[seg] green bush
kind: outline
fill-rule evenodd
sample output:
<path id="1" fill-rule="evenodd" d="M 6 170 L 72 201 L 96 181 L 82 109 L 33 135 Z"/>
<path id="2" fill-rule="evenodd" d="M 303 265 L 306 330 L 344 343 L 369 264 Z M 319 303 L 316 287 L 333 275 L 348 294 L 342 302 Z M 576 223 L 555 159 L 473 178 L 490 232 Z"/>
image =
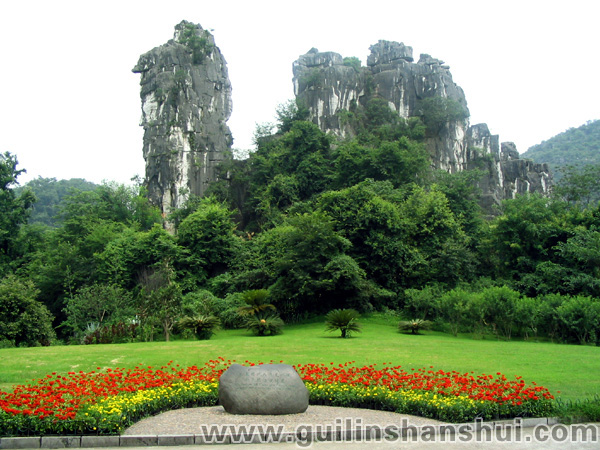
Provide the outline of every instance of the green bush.
<path id="1" fill-rule="evenodd" d="M 422 99 L 418 105 L 418 113 L 427 128 L 428 135 L 437 135 L 448 122 L 455 121 L 460 121 L 470 117 L 467 108 L 457 101 L 453 99 L 445 97 L 436 96 Z"/>
<path id="2" fill-rule="evenodd" d="M 0 281 L 0 341 L 4 341 L 3 345 L 28 346 L 50 345 L 56 336 L 52 327 L 53 318 L 47 307 L 36 299 L 39 292 L 31 281 L 23 281 L 12 275 L 10 275 Z"/>
<path id="3" fill-rule="evenodd" d="M 284 325 L 283 321 L 276 313 L 268 312 L 266 313 L 255 314 L 246 317 L 245 322 L 246 328 L 258 336 L 263 336 L 280 334 Z"/>
<path id="4" fill-rule="evenodd" d="M 419 334 L 419 332 L 423 330 L 430 329 L 432 324 L 431 321 L 427 320 L 417 319 L 406 321 L 400 321 L 398 325 L 399 332 L 406 332 L 410 331 L 412 335 L 413 334 Z"/>
<path id="5" fill-rule="evenodd" d="M 181 330 L 186 329 L 192 330 L 197 338 L 201 340 L 208 340 L 220 326 L 220 320 L 216 317 L 212 315 L 198 315 L 191 317 L 185 317 L 181 319 L 176 323 L 176 327 Z"/>
<path id="6" fill-rule="evenodd" d="M 276 311 L 275 306 L 267 302 L 267 298 L 269 297 L 269 291 L 265 289 L 259 289 L 255 290 L 251 290 L 245 291 L 240 295 L 245 304 L 237 309 L 241 316 L 254 316 L 264 314 L 269 310 Z"/>
<path id="7" fill-rule="evenodd" d="M 326 314 L 326 331 L 335 331 L 340 330 L 342 339 L 350 336 L 351 333 L 361 331 L 361 326 L 357 321 L 360 316 L 356 310 L 352 309 L 335 309 Z"/>
<path id="8" fill-rule="evenodd" d="M 461 329 L 469 324 L 469 307 L 470 299 L 474 294 L 461 288 L 457 288 L 443 294 L 439 301 L 439 311 L 441 316 L 449 325 L 452 334 L 456 336 Z"/>
<path id="9" fill-rule="evenodd" d="M 487 324 L 491 326 L 492 330 L 496 336 L 502 335 L 505 339 L 510 339 L 515 322 L 516 308 L 517 303 L 520 297 L 520 293 L 505 286 L 494 287 L 485 288 L 480 294 L 482 299 L 481 307 L 483 308 L 482 317 Z"/>
<path id="10" fill-rule="evenodd" d="M 67 319 L 62 325 L 71 330 L 76 338 L 81 338 L 89 323 L 94 323 L 101 327 L 121 323 L 128 323 L 135 315 L 133 300 L 130 292 L 115 284 L 101 284 L 96 283 L 81 287 L 76 293 L 67 300 L 65 311 Z"/>
<path id="11" fill-rule="evenodd" d="M 229 294 L 223 299 L 216 296 L 207 290 L 200 290 L 184 295 L 182 302 L 182 315 L 192 317 L 198 315 L 211 315 L 215 316 L 219 319 L 221 327 L 228 329 L 242 328 L 244 325 L 244 321 L 237 311 L 245 304 L 241 297 L 241 293 Z"/>
<path id="12" fill-rule="evenodd" d="M 439 315 L 439 301 L 441 294 L 441 289 L 437 286 L 427 286 L 421 289 L 408 289 L 404 291 L 405 295 L 404 310 L 407 316 L 418 318 L 425 320 L 433 320 Z"/>
<path id="13" fill-rule="evenodd" d="M 357 72 L 360 70 L 361 66 L 361 62 L 359 58 L 352 56 L 354 57 L 344 57 L 343 60 L 343 65 L 346 66 L 351 67 Z"/>
<path id="14" fill-rule="evenodd" d="M 596 343 L 597 339 L 600 334 L 600 301 L 591 297 L 577 296 L 569 299 L 561 304 L 556 310 L 557 315 L 563 326 L 561 328 L 564 338 L 569 341 L 577 341 L 583 345 L 589 343 Z"/>

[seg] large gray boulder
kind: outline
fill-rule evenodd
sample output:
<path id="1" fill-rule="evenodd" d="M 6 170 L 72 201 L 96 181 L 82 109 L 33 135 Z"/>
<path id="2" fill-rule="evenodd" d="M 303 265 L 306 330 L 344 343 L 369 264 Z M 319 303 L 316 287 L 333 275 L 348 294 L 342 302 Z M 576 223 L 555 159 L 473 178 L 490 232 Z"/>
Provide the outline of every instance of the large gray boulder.
<path id="1" fill-rule="evenodd" d="M 284 364 L 268 364 L 249 367 L 233 364 L 221 375 L 219 383 L 219 402 L 229 414 L 275 415 L 304 413 L 308 406 L 309 393 L 299 375 L 292 366 Z"/>

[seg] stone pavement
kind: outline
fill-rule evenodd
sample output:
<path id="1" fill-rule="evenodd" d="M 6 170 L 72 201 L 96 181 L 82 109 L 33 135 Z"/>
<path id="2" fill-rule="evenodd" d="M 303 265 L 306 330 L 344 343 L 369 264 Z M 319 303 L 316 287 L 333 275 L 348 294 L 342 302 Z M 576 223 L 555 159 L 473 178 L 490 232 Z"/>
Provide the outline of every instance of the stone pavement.
<path id="1" fill-rule="evenodd" d="M 319 435 L 306 432 L 299 435 L 288 433 L 279 437 L 282 443 L 262 443 L 264 438 L 259 434 L 252 436 L 231 435 L 217 443 L 227 444 L 226 450 L 285 450 L 309 448 L 318 450 L 401 449 L 421 450 L 450 448 L 459 450 L 483 448 L 487 450 L 514 449 L 528 449 L 595 450 L 600 449 L 600 423 L 566 425 L 543 419 L 527 419 L 522 422 L 506 421 L 495 423 L 477 423 L 457 425 L 452 429 L 427 426 L 404 430 L 386 430 L 382 433 L 371 433 L 366 430 L 357 430 L 345 431 L 335 430 L 327 435 Z M 50 437 L 4 438 L 0 439 L 0 449 L 76 448 L 102 450 L 118 450 L 122 447 L 160 446 L 159 450 L 204 450 L 207 443 L 197 436 L 190 435 L 168 436 L 123 436 Z M 328 441 L 313 442 L 309 439 L 317 436 Z M 365 439 L 369 432 L 371 440 Z M 236 441 L 243 441 L 249 443 L 233 443 Z"/>

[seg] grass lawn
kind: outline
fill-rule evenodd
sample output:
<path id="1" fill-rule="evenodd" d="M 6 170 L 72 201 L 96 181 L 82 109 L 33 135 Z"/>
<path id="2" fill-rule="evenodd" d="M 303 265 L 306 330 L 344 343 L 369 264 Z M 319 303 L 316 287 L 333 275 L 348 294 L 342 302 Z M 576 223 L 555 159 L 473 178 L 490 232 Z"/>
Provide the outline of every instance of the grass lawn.
<path id="1" fill-rule="evenodd" d="M 395 323 L 379 317 L 362 319 L 363 331 L 348 339 L 339 339 L 339 334 L 325 332 L 323 321 L 286 326 L 282 335 L 270 337 L 256 337 L 243 330 L 221 330 L 210 341 L 181 341 L 103 345 L 0 349 L 0 390 L 9 390 L 13 384 L 22 384 L 54 372 L 82 371 L 139 365 L 159 367 L 171 361 L 182 366 L 200 365 L 219 356 L 241 363 L 247 360 L 253 362 L 322 363 L 355 361 L 357 365 L 392 363 L 406 369 L 432 366 L 437 369 L 490 374 L 503 373 L 510 379 L 515 376 L 522 376 L 527 383 L 535 382 L 546 387 L 558 397 L 571 400 L 588 398 L 600 393 L 600 347 L 519 341 L 476 340 L 469 337 L 457 337 L 435 332 L 426 332 L 422 335 L 399 334 L 396 330 Z"/>

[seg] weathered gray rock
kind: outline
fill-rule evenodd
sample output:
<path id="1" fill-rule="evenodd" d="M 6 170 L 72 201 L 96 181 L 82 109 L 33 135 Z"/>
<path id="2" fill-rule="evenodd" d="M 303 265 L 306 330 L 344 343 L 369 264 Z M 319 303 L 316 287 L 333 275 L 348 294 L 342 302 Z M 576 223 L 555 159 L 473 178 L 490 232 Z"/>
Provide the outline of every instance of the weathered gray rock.
<path id="1" fill-rule="evenodd" d="M 365 106 L 370 98 L 377 97 L 386 100 L 390 108 L 404 119 L 419 115 L 419 105 L 424 99 L 439 97 L 457 102 L 468 113 L 467 103 L 463 90 L 453 82 L 449 67 L 443 61 L 421 53 L 418 63 L 413 62 L 412 48 L 401 43 L 386 41 L 380 41 L 371 47 L 366 67 L 355 68 L 344 65 L 342 56 L 332 52 L 319 52 L 314 48 L 293 63 L 294 89 L 296 97 L 308 108 L 310 119 L 324 131 L 342 138 L 353 137 L 355 133 L 348 121 L 343 121 L 344 111 L 353 111 L 358 106 Z M 517 193 L 538 192 L 544 195 L 549 194 L 552 183 L 552 177 L 547 165 L 536 165 L 529 161 L 520 160 L 514 143 L 503 143 L 501 148 L 498 136 L 491 134 L 486 124 L 469 125 L 469 119 L 450 120 L 426 140 L 433 168 L 452 173 L 474 169 L 482 171 L 484 175 L 479 184 L 482 194 L 481 205 L 492 215 L 496 206 L 504 199 L 514 197 Z"/>
<path id="2" fill-rule="evenodd" d="M 494 206 L 499 204 L 502 200 L 513 198 L 518 194 L 532 193 L 536 192 L 545 195 L 549 194 L 553 181 L 552 175 L 548 165 L 535 163 L 530 160 L 521 159 L 514 143 L 510 142 L 499 143 L 499 136 L 491 134 L 486 124 L 478 124 L 470 127 L 467 133 L 467 165 L 464 169 L 478 169 L 483 171 L 485 175 L 481 179 L 478 185 L 482 193 L 481 203 L 485 210 L 491 213 L 495 211 Z"/>
<path id="3" fill-rule="evenodd" d="M 371 53 L 367 60 L 367 67 L 355 68 L 344 65 L 342 56 L 332 52 L 319 52 L 314 48 L 294 62 L 293 68 L 295 96 L 309 109 L 310 119 L 324 131 L 340 137 L 353 137 L 356 131 L 342 120 L 342 111 L 351 111 L 358 105 L 364 106 L 373 96 L 387 100 L 389 107 L 401 117 L 408 118 L 419 114 L 419 104 L 421 100 L 432 97 L 448 98 L 457 102 L 468 112 L 467 104 L 462 89 L 454 83 L 450 72 L 443 62 L 423 53 L 417 63 L 413 63 L 412 48 L 401 43 L 382 40 L 370 47 Z M 461 171 L 465 163 L 465 137 L 469 121 L 461 120 L 449 123 L 427 142 L 434 167 L 451 172 Z"/>
<path id="4" fill-rule="evenodd" d="M 284 364 L 268 364 L 249 367 L 233 364 L 221 375 L 219 383 L 219 402 L 228 413 L 235 414 L 279 415 L 286 414 L 293 414 L 305 412 L 308 406 L 308 391 L 300 377 L 292 366 Z"/>
<path id="5" fill-rule="evenodd" d="M 144 129 L 143 152 L 146 163 L 145 182 L 151 202 L 160 207 L 164 215 L 183 204 L 190 194 L 202 196 L 209 185 L 216 180 L 215 166 L 224 159 L 232 144 L 231 132 L 226 124 L 232 111 L 231 88 L 225 60 L 215 43 L 213 36 L 199 25 L 183 21 L 175 27 L 174 39 L 141 55 L 132 72 L 141 74 L 142 125 Z"/>

